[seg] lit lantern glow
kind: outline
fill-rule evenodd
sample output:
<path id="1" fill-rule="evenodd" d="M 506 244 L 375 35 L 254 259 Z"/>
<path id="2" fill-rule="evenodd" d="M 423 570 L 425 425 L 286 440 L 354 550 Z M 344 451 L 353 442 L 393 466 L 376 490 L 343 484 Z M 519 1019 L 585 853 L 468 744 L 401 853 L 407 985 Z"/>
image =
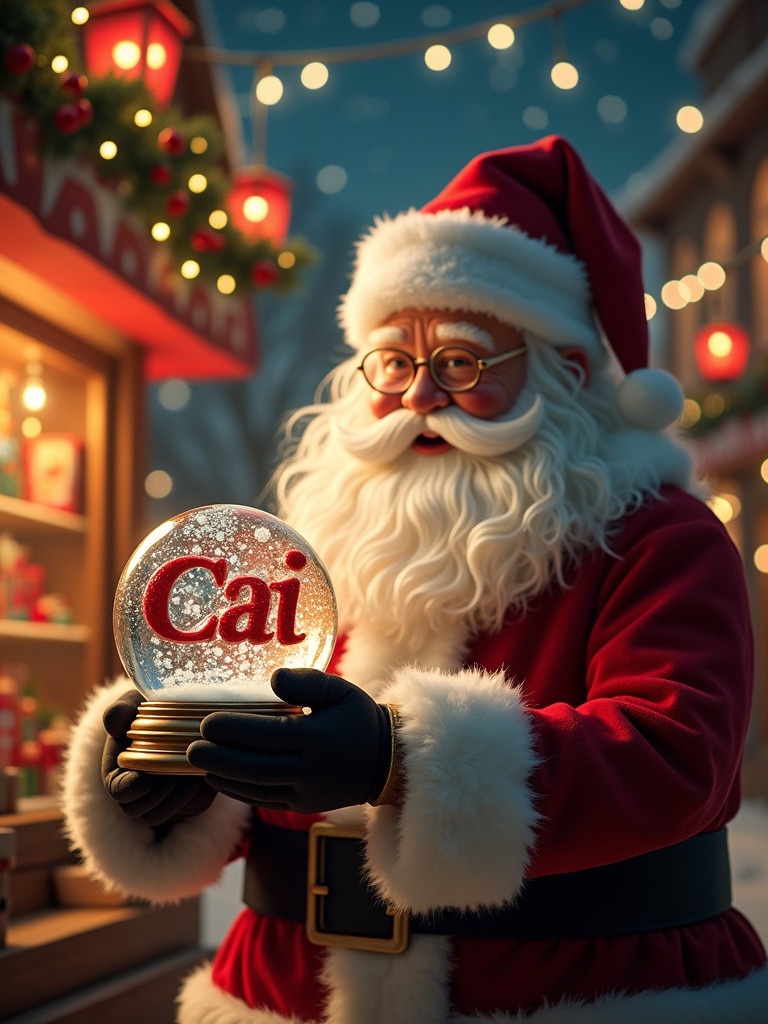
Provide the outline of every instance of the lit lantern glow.
<path id="1" fill-rule="evenodd" d="M 746 370 L 749 358 L 749 339 L 745 330 L 734 322 L 718 321 L 709 324 L 697 333 L 694 343 L 694 355 L 700 375 L 707 382 L 726 382 L 738 379 Z"/>
<path id="2" fill-rule="evenodd" d="M 159 107 L 167 106 L 173 96 L 181 57 L 182 43 L 193 31 L 193 25 L 185 15 L 168 0 L 104 0 L 90 5 L 90 16 L 83 29 L 86 63 L 89 71 L 97 76 L 113 73 L 129 79 L 141 79 L 152 92 Z"/>
<path id="3" fill-rule="evenodd" d="M 291 207 L 290 202 L 292 186 L 290 180 L 274 171 L 264 167 L 251 167 L 235 172 L 233 176 L 233 186 L 227 201 L 232 224 L 251 240 L 265 238 L 279 246 L 284 243 L 289 229 Z"/>

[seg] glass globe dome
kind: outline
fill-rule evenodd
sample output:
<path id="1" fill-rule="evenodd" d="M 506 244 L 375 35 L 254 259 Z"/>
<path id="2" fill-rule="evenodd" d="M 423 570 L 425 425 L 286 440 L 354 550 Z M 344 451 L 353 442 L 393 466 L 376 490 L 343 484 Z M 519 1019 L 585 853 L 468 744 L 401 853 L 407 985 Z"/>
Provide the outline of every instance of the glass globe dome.
<path id="1" fill-rule="evenodd" d="M 337 634 L 336 600 L 328 574 L 311 546 L 284 522 L 266 512 L 239 505 L 211 505 L 189 510 L 160 525 L 143 540 L 126 564 L 116 590 L 113 613 L 115 642 L 125 670 L 148 701 L 187 703 L 251 703 L 278 701 L 269 685 L 272 672 L 279 667 L 327 667 Z"/>

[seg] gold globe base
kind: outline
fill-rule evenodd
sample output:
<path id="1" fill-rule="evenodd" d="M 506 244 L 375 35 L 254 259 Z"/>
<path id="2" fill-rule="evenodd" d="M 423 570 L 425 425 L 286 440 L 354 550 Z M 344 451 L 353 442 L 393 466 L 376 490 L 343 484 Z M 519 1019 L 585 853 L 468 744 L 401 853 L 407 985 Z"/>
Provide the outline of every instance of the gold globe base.
<path id="1" fill-rule="evenodd" d="M 140 705 L 132 726 L 127 735 L 131 745 L 118 755 L 118 764 L 121 768 L 144 771 L 153 774 L 200 775 L 205 773 L 190 764 L 186 756 L 187 746 L 200 737 L 200 725 L 204 717 L 213 712 L 222 711 L 268 715 L 293 715 L 302 713 L 302 708 L 277 701 L 271 701 L 249 703 L 231 702 L 191 703 L 146 701 Z"/>

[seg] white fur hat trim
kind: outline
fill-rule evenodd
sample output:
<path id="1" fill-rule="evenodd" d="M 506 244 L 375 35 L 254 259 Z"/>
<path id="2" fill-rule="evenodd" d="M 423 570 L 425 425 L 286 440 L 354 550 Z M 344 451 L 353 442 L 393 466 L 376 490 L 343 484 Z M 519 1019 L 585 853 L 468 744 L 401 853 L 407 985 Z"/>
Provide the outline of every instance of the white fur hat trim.
<path id="1" fill-rule="evenodd" d="M 545 240 L 535 240 L 501 218 L 466 209 L 447 209 L 428 214 L 412 209 L 393 218 L 378 219 L 370 233 L 359 242 L 351 287 L 339 305 L 339 321 L 352 348 L 365 350 L 371 330 L 393 313 L 406 308 L 463 310 L 490 314 L 503 322 L 532 332 L 558 346 L 576 345 L 585 349 L 590 356 L 603 350 L 593 315 L 588 277 L 584 265 L 573 255 L 561 252 Z"/>

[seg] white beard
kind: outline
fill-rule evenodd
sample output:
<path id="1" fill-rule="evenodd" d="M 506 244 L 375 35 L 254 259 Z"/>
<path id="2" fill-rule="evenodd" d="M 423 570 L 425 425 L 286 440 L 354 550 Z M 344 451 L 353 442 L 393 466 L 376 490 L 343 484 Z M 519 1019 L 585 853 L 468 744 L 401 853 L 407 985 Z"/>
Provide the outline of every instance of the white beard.
<path id="1" fill-rule="evenodd" d="M 496 421 L 481 421 L 452 408 L 449 418 L 441 412 L 425 420 L 402 410 L 376 421 L 368 409 L 368 388 L 354 375 L 351 361 L 334 371 L 335 400 L 300 412 L 291 422 L 312 415 L 295 455 L 286 461 L 276 477 L 279 514 L 309 541 L 326 564 L 337 595 L 342 631 L 361 623 L 415 655 L 427 636 L 463 629 L 462 636 L 499 627 L 510 609 L 520 610 L 554 581 L 564 586 L 569 568 L 588 548 L 608 547 L 611 524 L 658 487 L 657 473 L 612 457 L 605 439 L 617 431 L 613 384 L 605 377 L 585 389 L 550 346 L 529 339 L 528 384 L 508 415 Z M 455 449 L 433 456 L 417 455 L 409 445 L 427 426 L 451 442 Z"/>

